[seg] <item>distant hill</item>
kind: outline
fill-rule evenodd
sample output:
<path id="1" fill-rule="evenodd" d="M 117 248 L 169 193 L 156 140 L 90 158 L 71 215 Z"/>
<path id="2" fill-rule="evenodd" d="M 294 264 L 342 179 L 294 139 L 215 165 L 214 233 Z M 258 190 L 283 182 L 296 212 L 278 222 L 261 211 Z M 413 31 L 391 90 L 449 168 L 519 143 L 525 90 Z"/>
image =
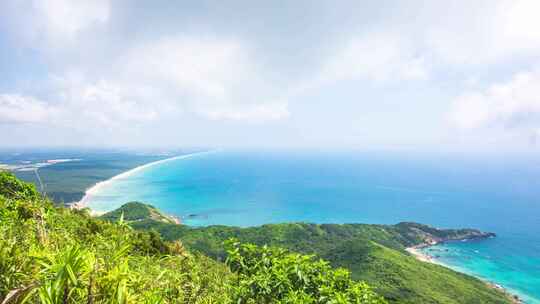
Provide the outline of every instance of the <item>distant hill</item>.
<path id="1" fill-rule="evenodd" d="M 232 237 L 242 242 L 280 247 L 304 254 L 312 254 L 330 262 L 334 267 L 343 267 L 350 270 L 354 279 L 365 281 L 392 303 L 446 303 L 450 304 L 473 303 L 511 303 L 509 299 L 499 291 L 489 287 L 486 283 L 478 279 L 438 265 L 419 261 L 404 250 L 408 247 L 451 240 L 478 239 L 496 236 L 491 233 L 486 233 L 473 229 L 439 229 L 426 225 L 415 223 L 401 223 L 393 225 L 343 224 L 317 224 L 299 223 L 271 224 L 258 227 L 243 228 L 224 226 L 215 226 L 196 228 L 157 221 L 148 217 L 131 223 L 132 227 L 143 230 L 152 229 L 158 231 L 167 241 L 180 240 L 190 250 L 200 252 L 219 261 L 224 261 L 227 255 L 222 242 Z"/>
<path id="2" fill-rule="evenodd" d="M 119 208 L 112 211 L 99 216 L 99 218 L 110 221 L 115 221 L 119 220 L 123 216 L 123 220 L 130 222 L 146 220 L 150 220 L 159 222 L 172 224 L 176 224 L 177 222 L 173 217 L 165 215 L 152 205 L 146 204 L 139 202 L 130 202 L 123 205 Z"/>

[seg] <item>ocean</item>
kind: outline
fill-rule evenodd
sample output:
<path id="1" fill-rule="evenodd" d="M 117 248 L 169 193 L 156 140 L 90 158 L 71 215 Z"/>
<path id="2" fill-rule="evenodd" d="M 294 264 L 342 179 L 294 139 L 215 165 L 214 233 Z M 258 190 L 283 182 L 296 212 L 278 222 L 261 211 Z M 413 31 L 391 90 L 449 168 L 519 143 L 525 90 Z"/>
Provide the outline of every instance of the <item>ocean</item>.
<path id="1" fill-rule="evenodd" d="M 140 201 L 152 204 L 167 213 L 180 216 L 184 224 L 196 226 L 216 224 L 246 226 L 285 222 L 346 223 L 368 223 L 393 224 L 402 221 L 414 221 L 444 228 L 474 228 L 497 233 L 497 238 L 474 242 L 449 243 L 425 249 L 428 253 L 444 264 L 457 270 L 472 274 L 503 286 L 530 303 L 540 303 L 540 162 L 533 158 L 483 157 L 437 154 L 433 155 L 402 152 L 319 152 L 221 151 L 197 154 L 148 166 L 103 184 L 85 199 L 91 209 L 98 211 L 110 211 L 129 201 Z"/>

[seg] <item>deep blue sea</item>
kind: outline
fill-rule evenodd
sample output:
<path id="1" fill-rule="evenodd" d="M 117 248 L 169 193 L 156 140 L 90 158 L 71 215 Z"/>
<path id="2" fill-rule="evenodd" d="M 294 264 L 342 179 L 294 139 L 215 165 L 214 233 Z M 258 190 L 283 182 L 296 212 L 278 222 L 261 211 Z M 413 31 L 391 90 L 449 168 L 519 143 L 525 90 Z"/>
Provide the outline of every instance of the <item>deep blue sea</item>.
<path id="1" fill-rule="evenodd" d="M 90 208 L 100 211 L 111 210 L 126 202 L 135 200 L 151 203 L 165 212 L 182 217 L 186 225 L 206 225 L 219 224 L 245 226 L 294 221 L 325 223 L 377 223 L 392 224 L 402 221 L 414 221 L 448 228 L 469 227 L 497 233 L 498 237 L 476 242 L 463 242 L 441 245 L 428 249 L 430 254 L 435 256 L 446 265 L 502 285 L 521 296 L 529 303 L 540 303 L 540 161 L 533 158 L 499 157 L 479 157 L 452 155 L 424 155 L 402 152 L 354 152 L 347 153 L 226 151 L 200 154 L 155 165 L 109 183 L 91 198 Z"/>

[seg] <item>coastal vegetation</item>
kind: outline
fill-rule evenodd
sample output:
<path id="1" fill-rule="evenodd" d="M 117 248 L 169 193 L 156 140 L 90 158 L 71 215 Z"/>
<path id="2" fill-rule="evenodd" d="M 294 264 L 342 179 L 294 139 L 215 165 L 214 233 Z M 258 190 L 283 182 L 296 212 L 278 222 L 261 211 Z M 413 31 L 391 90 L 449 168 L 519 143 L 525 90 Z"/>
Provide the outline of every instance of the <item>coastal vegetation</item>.
<path id="1" fill-rule="evenodd" d="M 10 173 L 0 171 L 0 303 L 48 303 L 234 303 L 355 303 L 378 304 L 387 302 L 366 284 L 352 280 L 348 271 L 342 268 L 334 269 L 326 262 L 316 257 L 296 253 L 276 247 L 261 246 L 230 240 L 224 246 L 227 258 L 223 264 L 196 251 L 187 250 L 181 241 L 164 241 L 156 231 L 135 230 L 129 225 L 138 222 L 138 212 L 126 213 L 131 220 L 126 220 L 122 212 L 117 219 L 104 220 L 90 216 L 88 210 L 72 210 L 56 206 L 37 192 L 33 185 L 22 182 Z M 147 220 L 173 225 L 154 218 L 154 210 L 149 210 Z"/>

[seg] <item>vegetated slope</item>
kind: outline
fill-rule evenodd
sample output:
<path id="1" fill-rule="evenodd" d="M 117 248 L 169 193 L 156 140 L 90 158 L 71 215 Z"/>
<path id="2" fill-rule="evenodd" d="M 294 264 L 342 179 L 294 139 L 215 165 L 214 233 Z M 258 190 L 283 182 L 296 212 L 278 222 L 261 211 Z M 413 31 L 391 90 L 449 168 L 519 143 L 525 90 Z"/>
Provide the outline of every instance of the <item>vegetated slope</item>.
<path id="1" fill-rule="evenodd" d="M 429 263 L 419 261 L 415 258 L 397 250 L 391 249 L 371 241 L 365 241 L 361 239 L 353 239 L 340 243 L 331 250 L 321 255 L 324 259 L 331 261 L 333 265 L 347 268 L 352 272 L 355 279 L 366 281 L 372 286 L 390 302 L 403 303 L 509 303 L 508 298 L 494 289 L 487 287 L 485 283 L 473 277 L 457 272 L 445 267 Z"/>
<path id="2" fill-rule="evenodd" d="M 490 233 L 485 233 L 472 229 L 438 229 L 425 225 L 414 223 L 402 223 L 395 225 L 340 224 L 308 224 L 304 223 L 272 224 L 255 227 L 243 228 L 224 226 L 216 226 L 193 228 L 181 225 L 173 225 L 147 219 L 131 223 L 134 228 L 145 230 L 152 229 L 157 231 L 168 240 L 180 240 L 189 248 L 219 260 L 225 259 L 226 254 L 222 244 L 224 240 L 233 237 L 243 242 L 282 247 L 299 253 L 312 254 L 329 261 L 333 266 L 346 268 L 350 270 L 354 279 L 365 281 L 390 302 L 397 303 L 511 303 L 503 293 L 489 287 L 480 280 L 438 265 L 418 261 L 405 251 L 405 247 L 450 239 L 465 239 L 484 238 L 495 236 Z"/>
<path id="3" fill-rule="evenodd" d="M 174 219 L 162 213 L 152 205 L 145 204 L 138 202 L 130 202 L 125 204 L 119 208 L 112 211 L 101 216 L 100 218 L 105 220 L 114 221 L 118 221 L 123 215 L 123 220 L 130 222 L 135 221 L 139 221 L 149 219 L 156 221 L 167 223 L 175 223 Z"/>
<path id="4" fill-rule="evenodd" d="M 191 253 L 184 248 L 181 242 L 165 242 L 155 231 L 137 231 L 128 226 L 125 221 L 110 222 L 90 217 L 88 212 L 55 207 L 51 202 L 41 197 L 32 185 L 17 180 L 13 174 L 0 171 L 0 303 L 40 303 L 45 304 L 68 303 L 153 303 L 344 303 L 381 304 L 386 302 L 372 291 L 368 285 L 351 280 L 349 272 L 343 269 L 332 269 L 326 262 L 280 249 L 229 241 L 227 265 L 217 262 L 199 253 Z M 161 221 L 151 220 L 157 223 L 165 223 Z"/>

